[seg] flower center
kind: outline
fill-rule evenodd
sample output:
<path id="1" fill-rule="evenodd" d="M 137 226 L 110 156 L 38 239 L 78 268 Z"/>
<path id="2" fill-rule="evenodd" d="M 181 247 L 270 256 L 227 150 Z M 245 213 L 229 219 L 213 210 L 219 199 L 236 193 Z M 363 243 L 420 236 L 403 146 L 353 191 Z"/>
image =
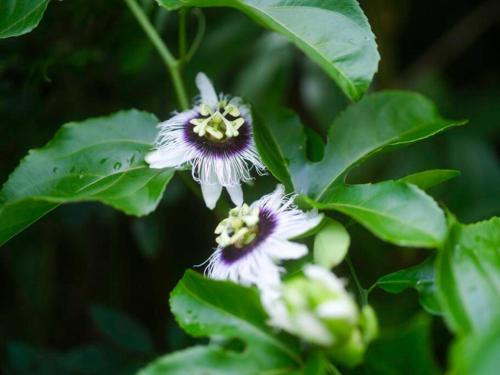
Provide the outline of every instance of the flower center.
<path id="1" fill-rule="evenodd" d="M 215 234 L 217 234 L 216 242 L 222 247 L 233 246 L 237 248 L 242 248 L 248 245 L 256 239 L 258 233 L 259 215 L 259 207 L 251 208 L 246 204 L 241 205 L 243 206 L 231 209 L 227 218 L 221 221 L 215 230 Z"/>
<path id="2" fill-rule="evenodd" d="M 245 121 L 238 108 L 234 105 L 229 103 L 225 100 L 220 100 L 217 105 L 215 110 L 203 102 L 200 106 L 200 117 L 190 120 L 190 123 L 194 125 L 193 131 L 201 137 L 205 137 L 211 140 L 218 141 L 223 141 L 229 138 L 238 136 L 239 134 L 238 129 L 243 125 Z"/>

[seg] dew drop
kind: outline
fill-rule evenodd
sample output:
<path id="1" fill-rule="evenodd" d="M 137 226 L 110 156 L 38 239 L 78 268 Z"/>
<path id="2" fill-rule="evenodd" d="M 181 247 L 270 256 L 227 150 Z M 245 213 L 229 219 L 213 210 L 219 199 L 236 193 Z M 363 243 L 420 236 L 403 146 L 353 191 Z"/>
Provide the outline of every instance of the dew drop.
<path id="1" fill-rule="evenodd" d="M 116 162 L 113 166 L 114 169 L 116 170 L 120 169 L 122 165 L 121 162 Z"/>
<path id="2" fill-rule="evenodd" d="M 104 158 L 100 160 L 100 163 L 101 165 L 105 163 L 108 159 L 109 158 Z"/>

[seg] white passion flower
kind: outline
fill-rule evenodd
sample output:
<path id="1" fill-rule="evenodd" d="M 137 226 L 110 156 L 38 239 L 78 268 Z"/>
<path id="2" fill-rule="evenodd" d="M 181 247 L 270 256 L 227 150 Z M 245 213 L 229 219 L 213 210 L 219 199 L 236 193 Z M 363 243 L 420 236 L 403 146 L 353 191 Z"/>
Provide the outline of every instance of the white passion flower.
<path id="1" fill-rule="evenodd" d="M 284 186 L 278 185 L 275 191 L 261 198 L 249 206 L 245 204 L 230 210 L 229 216 L 218 225 L 215 231 L 218 246 L 209 259 L 205 274 L 211 278 L 223 280 L 230 280 L 246 285 L 254 284 L 261 288 L 277 288 L 280 283 L 280 273 L 283 269 L 278 265 L 281 260 L 300 258 L 307 254 L 308 250 L 306 246 L 289 240 L 315 228 L 322 221 L 322 216 L 315 211 L 311 211 L 306 213 L 298 209 L 293 203 L 295 195 L 284 195 Z"/>
<path id="2" fill-rule="evenodd" d="M 176 114 L 168 120 L 159 124 L 159 132 L 155 142 L 155 150 L 147 155 L 145 159 L 151 168 L 159 169 L 171 167 L 180 168 L 187 164 L 191 165 L 193 178 L 201 184 L 202 191 L 205 202 L 208 208 L 213 209 L 222 192 L 222 187 L 225 187 L 235 205 L 240 205 L 244 202 L 241 182 L 248 182 L 252 179 L 250 171 L 254 167 L 259 174 L 263 174 L 265 168 L 257 152 L 253 138 L 252 125 L 252 119 L 249 107 L 243 104 L 241 98 L 224 95 L 217 95 L 212 84 L 205 74 L 199 73 L 196 78 L 196 82 L 200 95 L 193 108 Z"/>

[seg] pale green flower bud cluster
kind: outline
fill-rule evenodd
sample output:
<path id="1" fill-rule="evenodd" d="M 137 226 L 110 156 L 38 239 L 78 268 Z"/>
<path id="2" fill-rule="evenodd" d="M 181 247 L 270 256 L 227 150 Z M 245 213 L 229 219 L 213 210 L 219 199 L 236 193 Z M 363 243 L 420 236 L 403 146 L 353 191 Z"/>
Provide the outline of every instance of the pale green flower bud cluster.
<path id="1" fill-rule="evenodd" d="M 345 289 L 341 280 L 327 270 L 319 266 L 307 265 L 304 270 L 304 275 L 294 277 L 282 283 L 279 300 L 273 302 L 263 301 L 271 317 L 270 323 L 298 336 L 310 343 L 323 347 L 328 354 L 338 362 L 351 367 L 361 362 L 368 343 L 377 335 L 377 323 L 375 315 L 371 307 L 365 306 L 360 311 L 352 297 Z"/>
<path id="2" fill-rule="evenodd" d="M 249 244 L 255 239 L 258 233 L 259 213 L 259 207 L 250 208 L 247 204 L 243 204 L 242 206 L 231 209 L 228 217 L 219 223 L 215 230 L 215 234 L 219 234 L 215 241 L 222 247 L 233 246 L 240 248 Z"/>
<path id="3" fill-rule="evenodd" d="M 199 110 L 202 117 L 190 120 L 190 123 L 194 125 L 193 131 L 201 137 L 207 137 L 213 140 L 222 141 L 228 138 L 239 136 L 239 128 L 243 125 L 245 121 L 240 112 L 238 107 L 224 100 L 219 101 L 215 110 L 212 109 L 209 105 L 202 103 Z M 227 115 L 233 116 L 234 120 L 228 120 Z"/>

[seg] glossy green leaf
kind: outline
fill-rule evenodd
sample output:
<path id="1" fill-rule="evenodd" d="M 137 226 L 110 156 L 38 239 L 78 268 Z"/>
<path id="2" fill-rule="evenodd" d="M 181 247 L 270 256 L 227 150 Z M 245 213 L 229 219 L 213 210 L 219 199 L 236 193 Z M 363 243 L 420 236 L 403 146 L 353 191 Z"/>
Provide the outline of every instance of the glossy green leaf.
<path id="1" fill-rule="evenodd" d="M 287 169 L 288 162 L 285 158 L 282 148 L 278 144 L 276 139 L 271 132 L 271 129 L 265 125 L 267 123 L 257 114 L 255 114 L 256 119 L 253 126 L 255 143 L 262 160 L 273 175 L 290 190 L 293 187 L 290 174 Z M 279 124 L 279 118 L 276 118 L 275 124 Z M 290 142 L 282 143 L 284 144 L 293 144 L 293 140 Z M 300 139 L 299 142 L 303 142 Z"/>
<path id="2" fill-rule="evenodd" d="M 112 115 L 64 125 L 47 145 L 40 149 L 32 150 L 11 175 L 0 192 L 0 245 L 64 202 L 98 201 L 112 206 L 128 214 L 139 216 L 150 213 L 158 204 L 166 186 L 173 174 L 172 170 L 151 170 L 144 161 L 144 156 L 150 149 L 156 134 L 156 125 L 158 121 L 152 114 L 131 110 L 116 113 Z"/>
<path id="3" fill-rule="evenodd" d="M 415 266 L 388 274 L 378 279 L 375 285 L 390 293 L 400 293 L 409 288 L 412 288 L 418 291 L 420 298 L 420 304 L 429 312 L 435 314 L 439 314 L 441 310 L 439 304 L 436 294 L 434 271 L 435 256 L 431 256 L 420 264 Z"/>
<path id="4" fill-rule="evenodd" d="M 257 144 L 266 164 L 267 162 L 265 155 L 273 155 L 273 164 L 268 164 L 269 170 L 282 181 L 286 177 L 282 165 L 286 165 L 295 190 L 319 201 L 328 201 L 336 185 L 340 183 L 351 168 L 377 153 L 412 143 L 427 138 L 452 126 L 463 124 L 464 122 L 446 120 L 440 117 L 432 103 L 422 96 L 414 93 L 396 92 L 384 92 L 367 96 L 359 102 L 348 107 L 334 122 L 330 128 L 327 142 L 322 160 L 318 162 L 312 162 L 306 158 L 306 141 L 305 130 L 297 116 L 291 111 L 281 110 L 270 116 L 265 116 L 263 123 L 255 128 L 256 138 L 265 139 L 265 142 L 257 140 Z"/>
<path id="5" fill-rule="evenodd" d="M 337 221 L 326 217 L 324 224 L 316 235 L 314 241 L 314 249 L 313 254 L 315 263 L 327 268 L 331 268 L 341 263 L 347 253 L 350 243 L 350 238 L 349 234 L 343 225 Z"/>
<path id="6" fill-rule="evenodd" d="M 297 342 L 288 336 L 280 336 L 266 325 L 267 316 L 261 306 L 257 291 L 233 283 L 210 280 L 192 271 L 187 271 L 172 293 L 170 299 L 171 309 L 182 329 L 191 335 L 197 337 L 211 337 L 215 339 L 210 346 L 192 348 L 165 356 L 152 363 L 142 371 L 140 375 L 201 373 L 212 374 L 231 374 L 284 373 L 289 372 L 301 365 L 298 350 Z M 228 345 L 224 347 L 217 344 L 225 342 L 221 339 L 230 340 L 236 339 L 245 346 L 243 350 L 234 350 Z"/>
<path id="7" fill-rule="evenodd" d="M 451 329 L 457 333 L 483 332 L 490 326 L 497 321 L 500 315 L 500 218 L 493 218 L 488 221 L 467 225 L 457 223 L 452 219 L 450 233 L 444 246 L 438 253 L 436 269 L 436 278 L 439 298 L 447 321 Z"/>
<path id="8" fill-rule="evenodd" d="M 0 38 L 6 38 L 21 35 L 29 32 L 37 26 L 43 16 L 49 0 L 0 0 Z"/>
<path id="9" fill-rule="evenodd" d="M 406 182 L 415 185 L 421 189 L 426 190 L 456 177 L 460 175 L 460 172 L 457 170 L 436 169 L 419 172 L 409 175 L 399 179 L 399 181 Z"/>
<path id="10" fill-rule="evenodd" d="M 130 317 L 123 313 L 107 307 L 98 305 L 93 305 L 90 311 L 93 320 L 103 334 L 110 340 L 117 345 L 129 351 L 145 355 L 150 355 L 154 352 L 152 340 L 150 336 L 144 327 Z"/>
<path id="11" fill-rule="evenodd" d="M 487 375 L 496 374 L 500 366 L 500 321 L 498 320 L 482 334 L 478 335 L 468 335 L 460 339 L 453 345 L 451 353 L 451 364 L 449 374 L 454 375 L 470 374 L 479 375 Z"/>
<path id="12" fill-rule="evenodd" d="M 282 0 L 157 0 L 159 4 L 171 9 L 175 9 L 183 6 L 192 7 L 228 6 L 243 12 L 262 25 L 285 36 L 299 48 L 312 60 L 321 66 L 351 99 L 357 100 L 366 92 L 378 67 L 379 56 L 374 36 L 368 22 L 357 1 L 353 0 L 338 0 L 334 1 L 314 0 L 296 0 L 292 1 Z"/>
<path id="13" fill-rule="evenodd" d="M 440 246 L 446 236 L 446 223 L 443 211 L 439 207 L 433 199 L 415 186 L 395 181 L 387 181 L 374 184 L 348 185 L 338 186 L 334 193 L 330 195 L 329 200 L 319 203 L 308 198 L 309 203 L 316 208 L 324 210 L 336 210 L 349 216 L 364 226 L 375 235 L 386 241 L 402 246 L 433 248 Z"/>

